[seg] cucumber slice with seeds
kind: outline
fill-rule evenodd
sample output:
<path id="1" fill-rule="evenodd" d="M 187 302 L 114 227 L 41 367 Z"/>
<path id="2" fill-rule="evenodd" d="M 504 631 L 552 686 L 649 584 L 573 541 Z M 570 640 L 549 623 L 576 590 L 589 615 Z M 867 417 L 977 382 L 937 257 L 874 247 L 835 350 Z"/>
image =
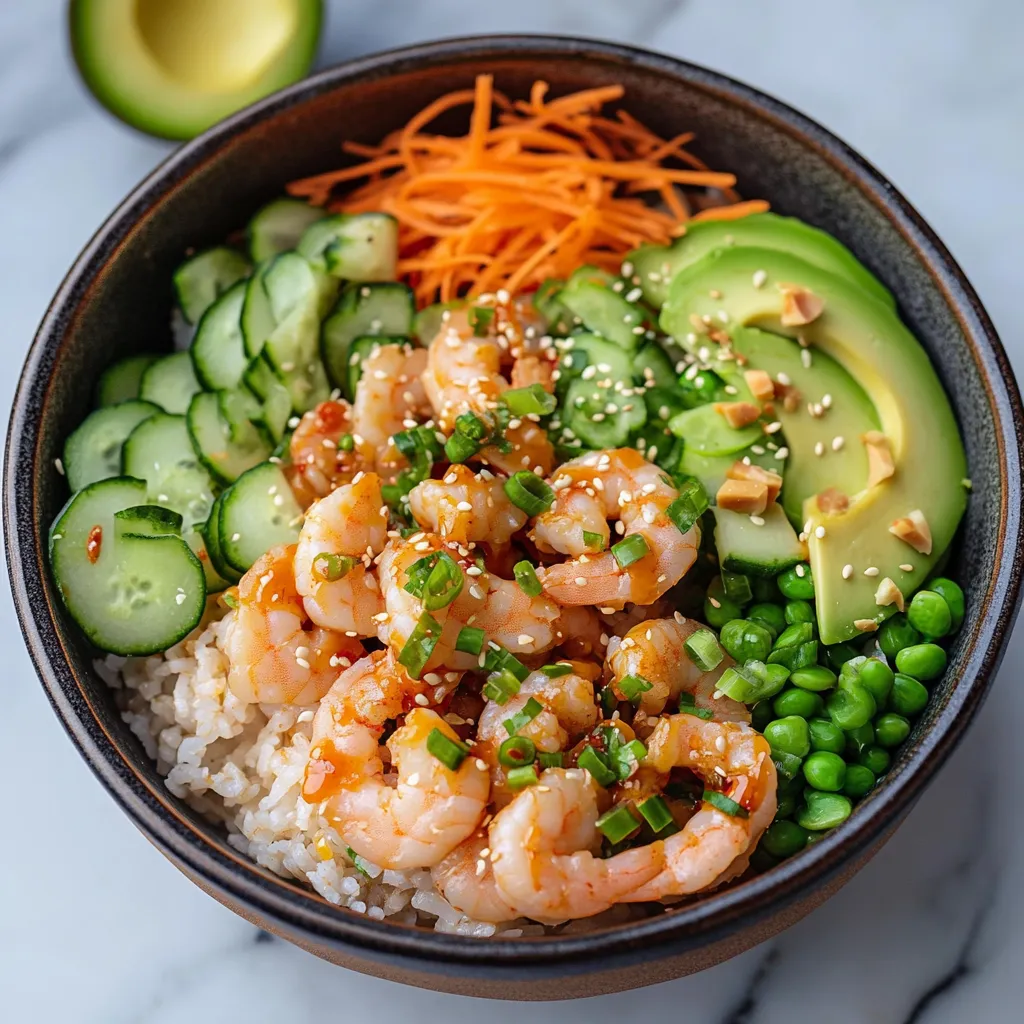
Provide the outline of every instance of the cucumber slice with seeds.
<path id="1" fill-rule="evenodd" d="M 251 219 L 246 230 L 250 256 L 254 262 L 261 262 L 296 247 L 303 234 L 311 225 L 324 217 L 324 210 L 299 199 L 285 197 L 273 200 L 261 208 Z"/>
<path id="2" fill-rule="evenodd" d="M 100 480 L 121 474 L 122 450 L 123 444 L 135 428 L 143 421 L 160 412 L 157 406 L 149 402 L 138 400 L 130 400 L 96 410 L 68 437 L 63 450 L 63 464 L 71 491 L 78 491 Z"/>
<path id="3" fill-rule="evenodd" d="M 154 361 L 144 372 L 141 379 L 139 397 L 143 400 L 155 403 L 168 413 L 177 414 L 184 414 L 187 410 L 192 397 L 202 389 L 196 377 L 190 353 L 186 351 L 162 357 Z"/>
<path id="4" fill-rule="evenodd" d="M 202 564 L 181 538 L 170 534 L 117 533 L 115 513 L 145 501 L 147 486 L 142 480 L 118 477 L 94 483 L 73 496 L 54 522 L 49 538 L 49 555 L 54 578 L 69 613 L 93 644 L 105 651 L 121 655 L 140 656 L 163 651 L 183 639 L 198 625 L 205 607 L 206 589 Z"/>
<path id="5" fill-rule="evenodd" d="M 610 388 L 599 388 L 594 381 L 580 378 L 571 383 L 566 394 L 563 422 L 585 445 L 595 449 L 617 448 L 627 443 L 631 433 L 644 426 L 647 416 L 646 408 L 640 396 L 623 397 L 615 395 Z"/>
<path id="6" fill-rule="evenodd" d="M 248 275 L 251 269 L 248 260 L 238 251 L 225 246 L 218 246 L 197 254 L 178 267 L 174 274 L 173 281 L 181 310 L 189 323 L 195 324 L 214 301 L 238 281 Z"/>
<path id="7" fill-rule="evenodd" d="M 138 398 L 141 379 L 144 371 L 158 356 L 151 354 L 127 357 L 108 367 L 101 376 L 97 389 L 96 404 L 100 407 L 110 406 L 132 399 Z"/>
<path id="8" fill-rule="evenodd" d="M 339 214 L 323 218 L 312 225 L 306 230 L 296 248 L 315 267 L 341 279 L 359 282 L 394 281 L 397 275 L 398 239 L 398 223 L 391 215 L 379 213 Z"/>
<path id="9" fill-rule="evenodd" d="M 247 571 L 256 560 L 272 547 L 297 542 L 302 512 L 294 498 L 285 476 L 278 465 L 267 462 L 247 471 L 225 491 L 219 500 L 218 522 L 219 554 L 226 564 L 241 574 Z"/>
<path id="10" fill-rule="evenodd" d="M 246 282 L 238 282 L 216 300 L 204 314 L 199 323 L 190 349 L 196 377 L 203 387 L 209 390 L 237 387 L 248 363 L 242 335 L 241 316 L 246 290 Z"/>
<path id="11" fill-rule="evenodd" d="M 193 397 L 186 417 L 187 427 L 195 451 L 203 465 L 217 482 L 224 484 L 232 483 L 245 471 L 266 460 L 272 449 L 255 425 L 248 418 L 238 417 L 233 424 L 222 413 L 222 393 L 203 392 Z M 253 412 L 258 411 L 258 404 L 252 399 Z M 234 398 L 234 405 L 244 399 L 239 395 Z M 229 400 L 224 403 L 230 407 L 233 403 Z"/>

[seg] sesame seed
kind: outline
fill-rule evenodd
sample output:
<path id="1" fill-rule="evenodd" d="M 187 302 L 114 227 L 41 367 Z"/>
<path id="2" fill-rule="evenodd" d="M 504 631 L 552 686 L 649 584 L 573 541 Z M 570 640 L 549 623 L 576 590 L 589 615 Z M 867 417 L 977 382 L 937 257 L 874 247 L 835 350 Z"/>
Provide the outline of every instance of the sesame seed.
<path id="1" fill-rule="evenodd" d="M 767 279 L 767 274 L 765 270 L 760 269 L 755 271 L 752 277 L 752 283 L 755 288 L 760 289 L 765 283 Z"/>
<path id="2" fill-rule="evenodd" d="M 817 456 L 822 456 L 825 451 L 825 447 L 823 443 L 819 441 L 814 446 L 814 454 Z"/>
<path id="3" fill-rule="evenodd" d="M 724 735 L 718 735 L 715 740 L 715 746 L 716 750 L 720 753 L 724 753 L 726 749 L 726 741 Z"/>
<path id="4" fill-rule="evenodd" d="M 845 564 L 842 570 L 842 575 L 843 579 L 850 579 L 852 576 L 854 571 L 854 567 L 850 564 Z"/>
<path id="5" fill-rule="evenodd" d="M 878 576 L 880 571 L 877 567 L 873 566 L 869 566 L 863 571 L 863 575 L 869 577 L 874 577 Z"/>
<path id="6" fill-rule="evenodd" d="M 801 349 L 800 356 L 803 367 L 809 369 L 812 364 L 812 356 L 809 349 Z"/>
<path id="7" fill-rule="evenodd" d="M 839 451 L 843 446 L 845 442 L 843 436 L 836 436 L 832 441 L 831 446 L 833 451 Z"/>
<path id="8" fill-rule="evenodd" d="M 456 505 L 457 511 L 467 512 L 472 511 L 472 506 L 469 502 L 465 501 L 461 501 Z"/>
<path id="9" fill-rule="evenodd" d="M 721 608 L 721 603 L 713 597 L 708 594 L 708 600 L 712 607 L 717 609 Z"/>
<path id="10" fill-rule="evenodd" d="M 310 669 L 310 663 L 306 659 L 302 658 L 296 657 L 295 662 L 302 668 L 307 670 Z"/>
<path id="11" fill-rule="evenodd" d="M 803 564 L 797 564 L 794 571 L 798 577 L 803 578 L 806 574 L 806 570 Z"/>
<path id="12" fill-rule="evenodd" d="M 417 693 L 414 698 L 415 703 L 420 706 L 426 706 L 430 703 L 428 699 L 423 693 Z"/>
<path id="13" fill-rule="evenodd" d="M 778 382 L 784 386 L 790 386 L 792 382 L 790 377 L 784 372 L 779 372 L 776 378 Z"/>
<path id="14" fill-rule="evenodd" d="M 749 518 L 752 524 L 759 527 L 765 525 L 765 520 L 762 516 L 751 514 Z"/>
<path id="15" fill-rule="evenodd" d="M 826 531 L 824 526 L 819 526 L 814 529 L 814 534 L 817 539 L 823 539 L 826 535 Z"/>
<path id="16" fill-rule="evenodd" d="M 523 646 L 533 645 L 535 642 L 534 638 L 529 635 L 524 633 L 525 634 L 519 634 L 517 638 L 519 644 Z"/>
<path id="17" fill-rule="evenodd" d="M 61 476 L 65 475 L 64 467 L 61 459 L 58 457 L 54 459 L 54 465 L 56 470 Z"/>
<path id="18" fill-rule="evenodd" d="M 588 581 L 585 577 L 580 576 L 575 578 L 575 584 L 579 586 L 586 586 Z"/>
<path id="19" fill-rule="evenodd" d="M 903 563 L 899 565 L 900 569 L 905 572 L 911 572 L 915 569 L 913 565 L 908 563 Z"/>
<path id="20" fill-rule="evenodd" d="M 782 423 L 779 421 L 774 421 L 764 426 L 764 432 L 768 434 L 773 434 L 779 431 L 782 427 Z"/>

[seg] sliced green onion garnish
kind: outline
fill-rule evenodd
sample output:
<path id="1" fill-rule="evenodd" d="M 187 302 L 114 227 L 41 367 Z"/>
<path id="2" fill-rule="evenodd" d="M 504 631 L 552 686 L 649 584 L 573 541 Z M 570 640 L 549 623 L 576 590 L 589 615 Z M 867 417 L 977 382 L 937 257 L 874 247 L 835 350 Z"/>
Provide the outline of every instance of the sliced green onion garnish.
<path id="1" fill-rule="evenodd" d="M 342 578 L 353 569 L 358 559 L 350 556 L 321 552 L 316 555 L 313 560 L 313 572 L 324 581 L 333 582 Z"/>
<path id="2" fill-rule="evenodd" d="M 424 582 L 422 596 L 424 608 L 430 611 L 446 607 L 456 599 L 463 589 L 464 579 L 462 570 L 452 557 L 443 551 Z"/>
<path id="3" fill-rule="evenodd" d="M 347 452 L 354 450 L 354 436 L 350 433 L 342 434 L 337 443 L 339 450 Z"/>
<path id="4" fill-rule="evenodd" d="M 751 659 L 742 666 L 732 666 L 726 669 L 716 684 L 716 688 L 730 698 L 745 703 L 753 703 L 773 696 L 783 688 L 790 674 L 790 670 L 781 664 L 767 664 Z"/>
<path id="5" fill-rule="evenodd" d="M 460 434 L 479 442 L 484 440 L 488 433 L 487 424 L 473 412 L 465 412 L 456 417 L 455 424 L 455 431 Z"/>
<path id="6" fill-rule="evenodd" d="M 470 308 L 468 317 L 470 326 L 475 336 L 480 337 L 486 336 L 489 327 L 495 315 L 495 309 L 488 307 L 475 307 Z"/>
<path id="7" fill-rule="evenodd" d="M 639 675 L 627 675 L 617 682 L 617 689 L 624 699 L 632 702 L 637 700 L 642 693 L 652 689 L 653 685 L 650 681 Z"/>
<path id="8" fill-rule="evenodd" d="M 428 453 L 432 461 L 441 456 L 441 448 L 438 442 L 434 431 L 424 425 L 409 430 L 398 432 L 392 435 L 392 439 L 401 454 L 407 458 L 411 463 L 417 458 L 420 452 Z"/>
<path id="9" fill-rule="evenodd" d="M 605 686 L 598 693 L 598 699 L 602 709 L 606 718 L 610 718 L 620 700 L 611 686 Z"/>
<path id="10" fill-rule="evenodd" d="M 636 816 L 630 804 L 626 803 L 614 807 L 596 820 L 596 826 L 608 840 L 613 845 L 622 841 L 635 832 L 641 827 L 642 823 Z"/>
<path id="11" fill-rule="evenodd" d="M 426 581 L 437 562 L 439 556 L 439 552 L 434 552 L 413 562 L 406 571 L 407 579 L 404 589 L 409 593 L 418 598 L 422 598 Z"/>
<path id="12" fill-rule="evenodd" d="M 690 693 L 684 691 L 679 698 L 678 706 L 681 713 L 694 715 L 704 720 L 711 720 L 713 717 L 713 712 L 709 709 L 697 707 L 694 696 Z"/>
<path id="13" fill-rule="evenodd" d="M 498 756 L 499 762 L 504 766 L 513 768 L 533 763 L 536 756 L 536 749 L 534 743 L 527 737 L 512 735 L 499 746 Z"/>
<path id="14" fill-rule="evenodd" d="M 687 533 L 709 506 L 707 495 L 699 481 L 690 478 L 680 488 L 680 495 L 666 508 L 666 513 L 670 519 L 683 534 Z"/>
<path id="15" fill-rule="evenodd" d="M 479 655 L 483 647 L 485 636 L 484 630 L 475 627 L 465 626 L 460 631 L 457 637 L 455 647 L 457 651 L 474 655 Z"/>
<path id="16" fill-rule="evenodd" d="M 599 785 L 606 787 L 618 781 L 618 775 L 605 762 L 601 755 L 594 747 L 587 745 L 580 754 L 577 761 L 579 767 L 588 771 Z"/>
<path id="17" fill-rule="evenodd" d="M 522 728 L 530 722 L 543 710 L 543 706 L 531 696 L 521 710 L 503 722 L 504 728 L 509 736 L 513 736 Z"/>
<path id="18" fill-rule="evenodd" d="M 222 600 L 226 606 L 232 609 L 238 609 L 238 600 L 236 596 L 229 591 L 224 591 L 221 595 Z"/>
<path id="19" fill-rule="evenodd" d="M 513 570 L 515 579 L 521 590 L 530 597 L 535 597 L 540 595 L 543 589 L 533 566 L 529 561 L 524 559 L 514 565 Z"/>
<path id="20" fill-rule="evenodd" d="M 527 470 L 523 470 L 514 474 L 504 482 L 505 493 L 513 503 L 531 517 L 538 515 L 546 511 L 554 501 L 554 492 L 542 478 Z"/>
<path id="21" fill-rule="evenodd" d="M 499 672 L 503 670 L 509 670 L 518 682 L 524 681 L 531 671 L 506 649 L 499 647 L 489 646 L 485 656 L 484 669 L 488 672 Z"/>
<path id="22" fill-rule="evenodd" d="M 537 783 L 538 777 L 535 764 L 531 764 L 518 767 L 510 768 L 506 775 L 506 783 L 509 789 L 518 790 Z"/>
<path id="23" fill-rule="evenodd" d="M 470 753 L 470 748 L 464 743 L 447 735 L 439 729 L 435 727 L 428 736 L 426 744 L 428 751 L 450 770 L 457 771 L 465 759 Z"/>
<path id="24" fill-rule="evenodd" d="M 557 398 L 545 390 L 541 384 L 535 383 L 525 387 L 512 389 L 504 392 L 501 397 L 512 414 L 516 416 L 522 416 L 533 414 L 544 416 L 553 412 L 557 405 Z"/>
<path id="25" fill-rule="evenodd" d="M 622 745 L 615 755 L 614 759 L 619 770 L 619 777 L 624 780 L 631 774 L 634 761 L 638 764 L 647 755 L 647 750 L 644 744 L 637 738 Z"/>
<path id="26" fill-rule="evenodd" d="M 425 611 L 421 616 L 398 656 L 399 663 L 403 665 L 414 679 L 419 679 L 441 635 L 442 627 L 430 613 Z"/>
<path id="27" fill-rule="evenodd" d="M 620 567 L 626 568 L 646 555 L 650 552 L 649 544 L 641 534 L 634 534 L 613 545 L 611 551 Z"/>
<path id="28" fill-rule="evenodd" d="M 537 755 L 537 761 L 542 769 L 557 767 L 563 767 L 564 756 L 562 752 L 547 752 L 539 751 Z"/>
<path id="29" fill-rule="evenodd" d="M 510 669 L 502 669 L 491 674 L 482 688 L 482 693 L 485 698 L 503 706 L 510 699 L 518 694 L 520 687 L 520 681 Z"/>
<path id="30" fill-rule="evenodd" d="M 795 778 L 799 772 L 804 760 L 800 757 L 781 750 L 772 750 L 772 758 L 780 775 L 784 778 L 789 779 Z"/>
<path id="31" fill-rule="evenodd" d="M 752 599 L 752 591 L 749 578 L 745 575 L 722 570 L 721 576 L 724 595 L 731 600 L 741 605 L 749 603 Z"/>
<path id="32" fill-rule="evenodd" d="M 675 823 L 666 801 L 660 795 L 652 795 L 638 804 L 637 809 L 656 834 L 660 832 L 669 825 Z"/>
<path id="33" fill-rule="evenodd" d="M 451 463 L 463 463 L 478 453 L 480 449 L 479 443 L 461 433 L 455 432 L 445 442 L 445 454 Z"/>
<path id="34" fill-rule="evenodd" d="M 717 667 L 724 658 L 725 654 L 713 632 L 706 628 L 701 628 L 689 636 L 684 643 L 684 648 L 691 661 L 703 672 L 711 671 Z"/>
<path id="35" fill-rule="evenodd" d="M 721 792 L 705 789 L 702 796 L 703 800 L 725 813 L 735 817 L 745 818 L 749 817 L 749 812 L 739 804 Z"/>
<path id="36" fill-rule="evenodd" d="M 584 544 L 588 549 L 603 550 L 605 543 L 605 539 L 601 533 L 583 530 L 583 538 Z"/>
<path id="37" fill-rule="evenodd" d="M 373 879 L 365 865 L 366 861 L 355 852 L 351 846 L 346 846 L 346 853 L 356 869 L 368 879 Z"/>
<path id="38" fill-rule="evenodd" d="M 550 679 L 559 678 L 571 673 L 573 670 L 571 665 L 560 663 L 547 664 L 538 669 L 546 676 Z"/>

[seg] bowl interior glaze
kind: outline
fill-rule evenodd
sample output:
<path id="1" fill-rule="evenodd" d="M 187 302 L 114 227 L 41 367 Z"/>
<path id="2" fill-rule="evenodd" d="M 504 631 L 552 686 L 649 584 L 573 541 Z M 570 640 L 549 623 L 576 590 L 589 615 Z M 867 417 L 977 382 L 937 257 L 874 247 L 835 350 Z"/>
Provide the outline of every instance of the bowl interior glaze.
<path id="1" fill-rule="evenodd" d="M 157 845 L 209 891 L 306 943 L 373 963 L 386 975 L 401 967 L 482 978 L 556 977 L 688 954 L 773 918 L 811 891 L 821 892 L 892 829 L 955 745 L 988 689 L 1016 611 L 1020 585 L 1021 404 L 1004 352 L 977 298 L 948 253 L 912 208 L 873 168 L 823 129 L 778 102 L 714 73 L 669 58 L 609 44 L 551 37 L 491 37 L 430 44 L 372 57 L 326 71 L 235 116 L 176 152 L 130 195 L 95 236 L 68 275 L 40 328 L 19 386 L 7 449 L 4 513 L 12 585 L 27 642 L 55 709 L 91 767 L 130 816 Z M 53 468 L 64 439 L 90 409 L 93 384 L 106 364 L 131 352 L 170 348 L 171 272 L 189 250 L 218 243 L 293 178 L 339 166 L 341 139 L 374 142 L 444 91 L 468 86 L 484 70 L 512 97 L 523 97 L 537 77 L 549 81 L 554 94 L 619 81 L 626 87 L 624 107 L 667 137 L 687 129 L 697 132 L 696 152 L 715 168 L 735 171 L 743 195 L 768 197 L 776 211 L 801 217 L 842 239 L 897 294 L 901 314 L 930 353 L 950 396 L 964 436 L 974 489 L 948 572 L 965 583 L 968 611 L 939 690 L 883 783 L 840 830 L 770 873 L 666 914 L 582 936 L 488 942 L 411 929 L 339 911 L 306 890 L 264 871 L 230 849 L 223 834 L 173 798 L 115 708 L 111 693 L 90 667 L 93 654 L 61 608 L 43 560 L 47 528 L 66 497 L 65 481 Z M 442 126 L 462 131 L 466 118 L 451 116 Z M 650 970 L 631 984 L 663 979 Z"/>

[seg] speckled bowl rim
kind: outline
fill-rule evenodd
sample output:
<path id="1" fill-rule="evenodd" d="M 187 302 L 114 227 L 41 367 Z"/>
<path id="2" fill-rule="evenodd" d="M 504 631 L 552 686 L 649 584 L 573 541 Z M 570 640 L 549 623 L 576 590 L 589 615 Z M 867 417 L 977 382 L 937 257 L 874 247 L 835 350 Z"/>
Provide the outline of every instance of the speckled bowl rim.
<path id="1" fill-rule="evenodd" d="M 821 887 L 897 823 L 957 745 L 989 691 L 1019 606 L 1023 553 L 1021 542 L 1021 451 L 1024 447 L 1024 408 L 1007 356 L 977 295 L 941 241 L 902 195 L 867 161 L 820 125 L 775 99 L 737 81 L 694 64 L 638 48 L 579 38 L 539 35 L 504 35 L 455 38 L 387 51 L 327 69 L 240 112 L 175 151 L 129 194 L 86 246 L 56 293 L 31 347 L 19 383 L 8 434 L 4 473 L 4 525 L 9 571 L 18 615 L 32 659 L 58 716 L 91 768 L 138 827 L 171 859 L 216 892 L 247 905 L 288 932 L 371 959 L 460 974 L 538 977 L 600 970 L 600 965 L 620 967 L 711 943 L 778 912 L 811 889 Z M 879 209 L 915 250 L 957 318 L 984 380 L 997 429 L 1003 498 L 995 575 L 984 597 L 984 611 L 969 642 L 962 675 L 934 727 L 921 738 L 906 768 L 859 806 L 853 826 L 836 830 L 803 854 L 754 879 L 667 914 L 589 934 L 489 941 L 403 926 L 340 910 L 297 884 L 270 876 L 226 845 L 213 846 L 181 813 L 169 791 L 158 791 L 130 766 L 92 712 L 60 641 L 44 597 L 45 547 L 32 522 L 39 467 L 39 414 L 51 383 L 38 380 L 47 347 L 58 344 L 71 311 L 86 297 L 90 282 L 137 220 L 164 192 L 215 155 L 224 140 L 266 118 L 335 87 L 445 63 L 533 56 L 571 60 L 589 57 L 632 65 L 688 84 L 751 112 L 814 149 Z"/>

